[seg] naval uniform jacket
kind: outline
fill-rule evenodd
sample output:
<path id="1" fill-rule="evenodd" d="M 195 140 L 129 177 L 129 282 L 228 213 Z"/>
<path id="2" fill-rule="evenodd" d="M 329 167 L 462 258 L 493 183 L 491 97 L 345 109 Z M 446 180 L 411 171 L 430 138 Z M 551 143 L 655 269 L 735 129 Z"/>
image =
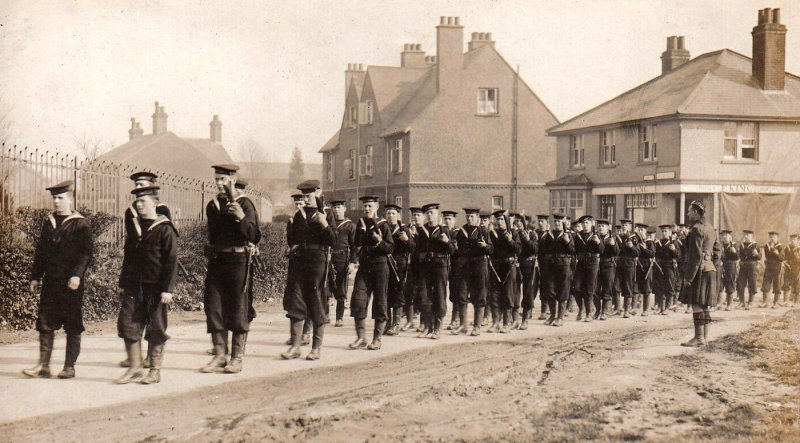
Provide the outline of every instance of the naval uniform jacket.
<path id="1" fill-rule="evenodd" d="M 136 234 L 136 243 L 131 247 L 126 247 L 124 260 L 120 278 L 120 287 L 135 290 L 142 285 L 155 286 L 158 292 L 173 293 L 177 272 L 177 232 L 169 219 L 163 215 L 159 215 L 147 229 L 143 230 L 138 220 L 134 219 Z"/>
<path id="2" fill-rule="evenodd" d="M 50 214 L 43 224 L 39 241 L 36 247 L 32 272 L 32 280 L 40 281 L 44 278 L 48 280 L 67 280 L 74 276 L 81 278 L 81 288 L 84 284 L 84 277 L 93 253 L 91 228 L 85 218 L 79 212 L 74 212 L 58 224 L 54 215 Z"/>

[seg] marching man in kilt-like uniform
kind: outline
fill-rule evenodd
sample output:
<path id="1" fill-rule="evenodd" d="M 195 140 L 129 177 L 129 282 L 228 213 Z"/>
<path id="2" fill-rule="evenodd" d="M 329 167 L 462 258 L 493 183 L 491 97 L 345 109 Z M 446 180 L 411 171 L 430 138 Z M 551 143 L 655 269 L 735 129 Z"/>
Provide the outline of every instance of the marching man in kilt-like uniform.
<path id="1" fill-rule="evenodd" d="M 58 374 L 58 378 L 72 378 L 76 375 L 74 367 L 80 352 L 81 334 L 84 330 L 82 318 L 82 305 L 84 289 L 84 276 L 92 256 L 92 236 L 90 226 L 81 214 L 72 210 L 72 181 L 66 181 L 45 189 L 50 191 L 53 201 L 54 211 L 43 224 L 39 242 L 36 248 L 30 285 L 31 291 L 41 290 L 36 328 L 39 332 L 40 346 L 40 355 L 38 364 L 32 368 L 24 370 L 23 374 L 30 377 L 49 378 L 51 374 L 49 365 L 53 349 L 54 331 L 63 327 L 67 335 L 66 356 L 63 370 Z"/>
<path id="2" fill-rule="evenodd" d="M 705 206 L 697 201 L 692 201 L 687 211 L 687 219 L 692 225 L 691 229 L 686 238 L 685 248 L 685 257 L 683 277 L 683 288 L 680 295 L 680 302 L 691 306 L 693 316 L 695 335 L 690 341 L 681 344 L 682 346 L 699 347 L 706 344 L 710 320 L 710 307 L 717 304 L 718 291 L 716 285 L 716 268 L 713 262 L 712 256 L 714 244 L 717 240 L 717 235 L 712 225 L 705 221 Z"/>
<path id="3" fill-rule="evenodd" d="M 246 340 L 250 325 L 248 316 L 249 306 L 248 275 L 250 271 L 251 259 L 248 249 L 248 243 L 258 244 L 261 237 L 255 205 L 245 196 L 235 189 L 236 173 L 239 168 L 235 165 L 217 165 L 213 167 L 219 195 L 208 203 L 206 209 L 210 244 L 206 251 L 209 259 L 205 285 L 204 307 L 207 321 L 207 329 L 211 336 L 215 354 L 213 358 L 201 371 L 206 372 L 216 372 L 224 369 L 228 374 L 241 372 Z M 229 330 L 232 334 L 230 362 L 226 361 L 227 338 Z"/>

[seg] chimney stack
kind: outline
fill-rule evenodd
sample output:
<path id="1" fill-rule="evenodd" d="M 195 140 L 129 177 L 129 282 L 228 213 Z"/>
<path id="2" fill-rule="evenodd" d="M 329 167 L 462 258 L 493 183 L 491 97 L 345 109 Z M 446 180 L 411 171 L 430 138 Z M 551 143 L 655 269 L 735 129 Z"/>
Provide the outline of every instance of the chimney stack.
<path id="1" fill-rule="evenodd" d="M 129 140 L 133 140 L 136 138 L 143 136 L 143 131 L 140 126 L 140 123 L 136 122 L 135 118 L 131 117 L 131 127 L 128 132 L 129 134 Z"/>
<path id="2" fill-rule="evenodd" d="M 468 44 L 468 51 L 471 51 L 485 45 L 495 45 L 490 32 L 473 32 L 471 35 L 471 40 Z"/>
<path id="3" fill-rule="evenodd" d="M 785 85 L 786 26 L 780 23 L 780 8 L 766 8 L 758 11 L 758 24 L 752 29 L 752 76 L 755 82 L 764 90 L 783 90 Z"/>
<path id="4" fill-rule="evenodd" d="M 425 62 L 426 66 L 431 66 L 436 64 L 436 56 L 425 56 Z"/>
<path id="5" fill-rule="evenodd" d="M 663 75 L 680 66 L 690 60 L 690 53 L 685 47 L 685 36 L 671 36 L 667 38 L 667 49 L 661 54 L 662 66 L 662 75 Z"/>
<path id="6" fill-rule="evenodd" d="M 456 84 L 455 79 L 460 75 L 463 65 L 463 27 L 460 23 L 460 17 L 449 17 L 441 16 L 440 23 L 437 27 L 437 92 L 447 89 L 450 86 Z"/>
<path id="7" fill-rule="evenodd" d="M 159 102 L 155 101 L 155 111 L 152 115 L 153 127 L 153 134 L 158 135 L 167 132 L 167 118 L 168 116 L 165 112 L 163 106 L 159 106 Z"/>
<path id="8" fill-rule="evenodd" d="M 406 43 L 402 52 L 401 53 L 401 67 L 410 68 L 424 68 L 428 65 L 425 62 L 426 57 L 424 52 L 421 48 L 421 44 L 417 43 Z"/>
<path id="9" fill-rule="evenodd" d="M 345 74 L 345 100 L 347 99 L 347 95 L 351 81 L 355 81 L 358 84 L 363 83 L 366 74 L 363 68 L 362 64 L 348 63 L 347 71 L 346 69 Z"/>
<path id="10" fill-rule="evenodd" d="M 214 143 L 221 143 L 221 131 L 222 123 L 219 119 L 217 114 L 214 114 L 212 120 L 209 124 L 210 128 L 210 141 Z"/>

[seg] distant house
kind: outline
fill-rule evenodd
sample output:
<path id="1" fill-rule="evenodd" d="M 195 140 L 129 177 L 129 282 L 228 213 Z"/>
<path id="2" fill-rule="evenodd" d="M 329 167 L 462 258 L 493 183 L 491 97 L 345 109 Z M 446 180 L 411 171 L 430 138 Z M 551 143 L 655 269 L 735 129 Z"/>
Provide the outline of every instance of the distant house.
<path id="1" fill-rule="evenodd" d="M 403 205 L 405 217 L 409 206 L 439 201 L 444 209 L 458 210 L 466 206 L 523 210 L 532 213 L 548 209 L 546 183 L 555 178 L 554 139 L 547 137 L 546 130 L 558 123 L 557 119 L 495 48 L 491 33 L 473 32 L 464 53 L 464 29 L 458 17 L 442 17 L 437 32 L 436 56 L 426 54 L 418 43 L 407 43 L 400 54 L 400 66 L 369 66 L 365 69 L 359 64 L 350 64 L 345 72 L 345 101 L 341 126 L 319 150 L 323 155 L 323 189 L 327 197 L 347 200 L 351 211 L 359 212 L 358 197 L 369 194 L 381 196 L 382 203 Z"/>
<path id="2" fill-rule="evenodd" d="M 210 133 L 208 138 L 192 138 L 180 137 L 167 129 L 167 116 L 164 107 L 155 102 L 155 111 L 152 115 L 153 129 L 152 133 L 146 135 L 135 118 L 131 118 L 131 125 L 128 142 L 109 151 L 97 159 L 101 161 L 132 165 L 154 171 L 162 171 L 192 179 L 209 180 L 213 177 L 212 165 L 232 162 L 231 158 L 221 141 L 221 131 L 222 123 L 216 114 L 209 124 Z"/>
<path id="3" fill-rule="evenodd" d="M 275 215 L 288 213 L 294 209 L 290 195 L 297 192 L 296 187 L 298 183 L 293 183 L 289 181 L 290 162 L 245 162 L 241 161 L 236 163 L 241 167 L 240 175 L 248 180 L 250 185 L 261 190 L 269 195 L 273 203 L 273 210 Z M 304 163 L 304 174 L 300 181 L 311 179 L 321 179 L 322 167 L 321 163 Z"/>
<path id="4" fill-rule="evenodd" d="M 800 205 L 791 206 L 800 187 L 800 77 L 785 72 L 786 28 L 780 21 L 779 9 L 759 11 L 757 24 L 752 30 L 752 59 L 729 49 L 721 49 L 691 59 L 683 36 L 668 37 L 666 50 L 661 54 L 662 74 L 551 129 L 548 133 L 556 139 L 557 179 L 549 182 L 551 210 L 568 212 L 575 216 L 589 213 L 612 220 L 627 218 L 652 225 L 684 221 L 687 205 L 694 199 L 705 202 L 709 219 L 718 229 L 756 229 L 761 242 L 769 230 L 784 232 L 800 228 Z"/>

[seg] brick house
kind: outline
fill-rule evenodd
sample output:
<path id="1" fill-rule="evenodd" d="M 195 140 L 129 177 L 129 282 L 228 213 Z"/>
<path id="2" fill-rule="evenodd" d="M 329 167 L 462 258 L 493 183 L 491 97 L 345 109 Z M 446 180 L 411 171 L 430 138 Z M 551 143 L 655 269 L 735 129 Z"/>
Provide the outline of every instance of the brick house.
<path id="1" fill-rule="evenodd" d="M 785 26 L 780 24 L 780 9 L 759 10 L 757 26 L 752 29 L 753 59 L 725 48 L 690 59 L 683 36 L 667 38 L 667 50 L 661 55 L 662 71 L 661 75 L 550 129 L 548 133 L 556 139 L 558 179 L 548 182 L 551 210 L 571 212 L 575 216 L 590 213 L 614 220 L 626 217 L 652 225 L 667 222 L 683 222 L 687 204 L 696 198 L 705 202 L 713 224 L 720 229 L 757 229 L 762 240 L 767 230 L 786 232 L 789 227 L 800 228 L 797 205 L 792 208 L 800 179 L 800 78 L 785 72 Z"/>
<path id="2" fill-rule="evenodd" d="M 460 210 L 464 206 L 516 209 L 532 213 L 548 209 L 546 182 L 555 178 L 554 140 L 546 136 L 546 129 L 558 123 L 557 119 L 497 51 L 490 33 L 473 33 L 464 53 L 463 28 L 458 17 L 442 17 L 437 29 L 436 56 L 426 55 L 419 44 L 406 44 L 400 53 L 400 67 L 349 65 L 345 73 L 345 105 L 341 127 L 320 150 L 323 155 L 323 189 L 328 198 L 345 199 L 351 211 L 361 212 L 357 197 L 368 194 L 380 195 L 383 201 L 401 204 L 407 221 L 409 206 L 438 201 L 444 209 Z"/>

